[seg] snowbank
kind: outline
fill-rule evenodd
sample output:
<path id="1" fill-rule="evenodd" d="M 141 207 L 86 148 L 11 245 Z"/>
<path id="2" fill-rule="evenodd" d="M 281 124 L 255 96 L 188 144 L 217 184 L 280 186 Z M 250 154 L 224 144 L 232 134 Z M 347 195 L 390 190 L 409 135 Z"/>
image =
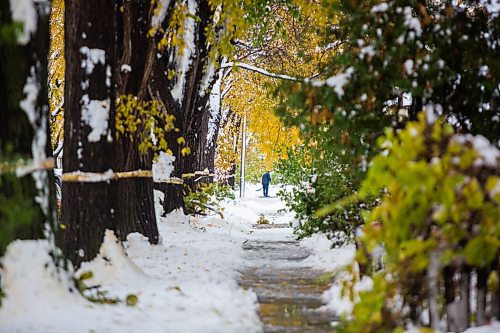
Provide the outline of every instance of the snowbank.
<path id="1" fill-rule="evenodd" d="M 327 238 L 324 234 L 315 234 L 310 237 L 305 238 L 301 241 L 301 245 L 308 248 L 312 251 L 312 255 L 305 259 L 305 262 L 312 267 L 322 270 L 333 272 L 335 272 L 352 263 L 356 252 L 354 244 L 347 245 L 337 248 L 331 249 L 332 241 Z"/>
<path id="2" fill-rule="evenodd" d="M 356 250 L 354 244 L 345 245 L 339 248 L 331 249 L 332 242 L 324 234 L 314 234 L 313 236 L 306 238 L 301 241 L 301 245 L 310 249 L 313 254 L 304 260 L 309 265 L 314 268 L 332 272 L 334 277 L 334 282 L 330 288 L 323 293 L 322 300 L 326 303 L 320 309 L 333 311 L 338 315 L 351 314 L 353 307 L 353 302 L 346 296 L 342 295 L 342 280 L 347 278 L 344 272 L 344 268 L 353 262 Z M 371 288 L 371 279 L 365 278 L 355 287 L 359 291 Z"/>
<path id="3" fill-rule="evenodd" d="M 217 218 L 201 220 L 190 219 L 179 212 L 174 212 L 159 220 L 159 229 L 163 244 L 151 246 L 141 234 L 130 234 L 122 248 L 112 232 L 107 232 L 99 254 L 93 261 L 82 264 L 75 277 L 91 271 L 93 277 L 83 280 L 88 287 L 99 286 L 100 291 L 106 292 L 106 297 L 121 300 L 118 304 L 111 305 L 90 302 L 72 289 L 71 274 L 65 273 L 58 275 L 49 255 L 49 244 L 45 241 L 15 241 L 8 248 L 6 255 L 2 259 L 2 287 L 7 295 L 0 309 L 0 332 L 30 332 L 45 333 L 70 332 L 74 333 L 105 332 L 260 332 L 262 327 L 257 315 L 257 300 L 254 292 L 241 289 L 236 282 L 237 270 L 241 264 L 242 249 L 241 244 L 245 231 L 243 226 L 233 227 L 230 237 L 231 222 Z M 127 306 L 124 301 L 131 294 L 138 297 L 136 306 Z"/>
<path id="4" fill-rule="evenodd" d="M 500 322 L 495 320 L 493 322 L 488 325 L 477 327 L 467 329 L 464 333 L 496 333 L 500 332 Z"/>

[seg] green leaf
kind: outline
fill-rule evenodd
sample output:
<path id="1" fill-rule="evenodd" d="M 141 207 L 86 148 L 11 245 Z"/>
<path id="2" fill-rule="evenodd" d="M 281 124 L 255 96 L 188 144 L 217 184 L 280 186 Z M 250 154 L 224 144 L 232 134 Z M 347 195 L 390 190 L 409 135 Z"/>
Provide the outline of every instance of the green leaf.
<path id="1" fill-rule="evenodd" d="M 134 294 L 128 294 L 126 297 L 126 304 L 129 306 L 135 306 L 138 302 L 138 297 Z"/>
<path id="2" fill-rule="evenodd" d="M 491 263 L 495 258 L 498 248 L 493 243 L 489 241 L 489 237 L 477 237 L 468 242 L 464 250 L 467 262 L 472 265 L 484 267 Z"/>

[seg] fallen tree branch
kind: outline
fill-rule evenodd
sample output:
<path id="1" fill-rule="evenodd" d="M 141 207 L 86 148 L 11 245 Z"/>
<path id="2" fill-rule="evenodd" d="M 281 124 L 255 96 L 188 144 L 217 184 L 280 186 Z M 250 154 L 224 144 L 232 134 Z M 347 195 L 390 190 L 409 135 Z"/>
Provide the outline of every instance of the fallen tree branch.
<path id="1" fill-rule="evenodd" d="M 197 200 L 192 200 L 191 202 L 203 208 L 209 209 L 210 210 L 220 215 L 222 219 L 224 218 L 223 213 L 215 208 L 208 205 L 204 204 Z"/>

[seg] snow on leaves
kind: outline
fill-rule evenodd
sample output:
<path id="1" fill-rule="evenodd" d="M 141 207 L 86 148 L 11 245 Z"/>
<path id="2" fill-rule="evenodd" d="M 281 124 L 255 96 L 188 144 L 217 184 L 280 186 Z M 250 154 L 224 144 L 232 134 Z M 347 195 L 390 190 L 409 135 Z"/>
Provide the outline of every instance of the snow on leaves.
<path id="1" fill-rule="evenodd" d="M 376 5 L 371 8 L 370 13 L 374 14 L 378 13 L 382 13 L 387 11 L 389 7 L 390 6 L 386 3 L 381 3 Z"/>
<path id="2" fill-rule="evenodd" d="M 419 19 L 412 14 L 412 8 L 408 6 L 405 6 L 403 12 L 405 20 L 404 23 L 409 29 L 413 30 L 417 37 L 420 37 L 422 33 L 422 28 Z M 410 39 L 412 39 L 411 36 Z"/>
<path id="3" fill-rule="evenodd" d="M 354 72 L 354 67 L 348 67 L 344 72 L 334 75 L 330 77 L 325 81 L 319 80 L 311 80 L 312 86 L 316 87 L 320 87 L 326 85 L 332 88 L 337 95 L 340 100 L 344 95 L 344 87 L 348 84 L 349 80 Z M 305 80 L 306 83 L 309 80 Z"/>

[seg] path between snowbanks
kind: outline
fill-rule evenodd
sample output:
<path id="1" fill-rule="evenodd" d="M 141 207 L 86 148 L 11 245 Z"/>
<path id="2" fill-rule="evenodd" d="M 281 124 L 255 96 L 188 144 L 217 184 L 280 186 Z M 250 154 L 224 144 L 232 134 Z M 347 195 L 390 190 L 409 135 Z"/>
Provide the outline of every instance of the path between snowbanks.
<path id="1" fill-rule="evenodd" d="M 284 204 L 277 198 L 260 198 L 255 186 L 248 186 L 246 199 L 233 201 L 225 203 L 224 220 L 217 216 L 202 218 L 190 218 L 176 211 L 158 221 L 162 244 L 152 246 L 140 234 L 131 234 L 122 248 L 112 233 L 107 234 L 99 256 L 91 262 L 83 264 L 76 277 L 91 270 L 93 277 L 85 282 L 89 286 L 99 286 L 98 290 L 106 293 L 106 297 L 124 300 L 130 293 L 138 297 L 136 306 L 127 306 L 124 301 L 114 305 L 91 303 L 74 290 L 71 271 L 61 274 L 57 272 L 48 253 L 49 247 L 46 241 L 16 241 L 11 244 L 1 262 L 2 287 L 6 295 L 0 308 L 0 332 L 73 333 L 103 332 L 118 333 L 137 332 L 180 333 L 185 332 L 250 333 L 263 331 L 263 326 L 258 316 L 257 295 L 251 290 L 244 291 L 237 283 L 240 273 L 248 264 L 242 245 L 246 242 L 285 242 L 294 239 L 290 228 L 255 230 L 250 227 L 257 221 L 259 214 L 263 214 L 275 223 L 287 223 L 293 219 L 292 214 L 283 212 Z M 321 271 L 338 272 L 354 257 L 354 248 L 350 246 L 331 251 L 329 242 L 323 235 L 316 235 L 311 238 L 300 241 L 300 246 L 306 248 L 310 254 L 301 264 Z M 338 313 L 351 311 L 352 303 L 340 297 L 340 286 L 336 283 L 322 295 L 325 307 Z M 498 331 L 499 325 L 497 321 L 490 327 L 469 330 L 482 333 Z M 271 186 L 270 194 L 275 195 L 278 188 Z"/>
<path id="2" fill-rule="evenodd" d="M 140 234 L 130 234 L 123 247 L 119 245 L 111 232 L 106 235 L 100 254 L 93 261 L 83 264 L 75 277 L 91 270 L 93 277 L 85 281 L 88 286 L 99 286 L 98 290 L 106 293 L 106 297 L 123 300 L 129 295 L 136 295 L 138 299 L 136 306 L 127 306 L 124 301 L 114 305 L 89 302 L 76 291 L 72 290 L 71 273 L 58 274 L 48 253 L 49 247 L 46 241 L 16 241 L 10 245 L 6 254 L 2 259 L 2 287 L 6 295 L 0 308 L 0 332 L 74 332 L 184 332 L 261 332 L 263 327 L 257 315 L 258 309 L 257 297 L 252 290 L 243 290 L 237 283 L 238 271 L 246 265 L 242 245 L 248 239 L 271 240 L 292 238 L 291 229 L 275 229 L 255 232 L 251 227 L 262 213 L 275 223 L 288 223 L 293 217 L 289 214 L 276 212 L 285 207 L 278 198 L 262 198 L 250 185 L 245 199 L 225 203 L 224 220 L 217 216 L 201 218 L 188 217 L 179 212 L 174 212 L 163 218 L 159 217 L 159 229 L 162 240 L 160 245 L 152 246 Z M 329 249 L 329 242 L 319 237 L 302 243 L 313 250 L 308 265 L 323 270 L 328 269 L 334 257 Z M 271 187 L 270 194 L 275 196 L 277 188 Z"/>

